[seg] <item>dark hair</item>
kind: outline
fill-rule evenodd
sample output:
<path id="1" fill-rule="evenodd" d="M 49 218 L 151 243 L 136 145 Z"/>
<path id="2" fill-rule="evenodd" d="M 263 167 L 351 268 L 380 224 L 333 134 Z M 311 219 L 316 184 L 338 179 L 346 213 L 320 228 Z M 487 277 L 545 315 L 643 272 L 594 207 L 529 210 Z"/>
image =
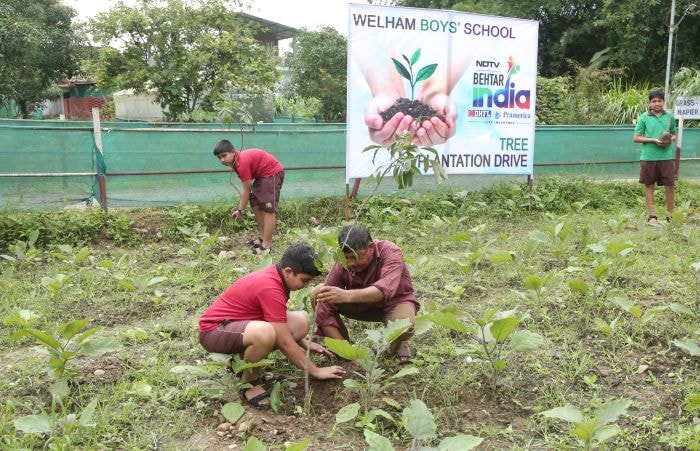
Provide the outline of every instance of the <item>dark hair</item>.
<path id="1" fill-rule="evenodd" d="M 286 249 L 281 258 L 279 264 L 283 268 L 290 267 L 295 274 L 303 273 L 315 277 L 321 274 L 319 257 L 315 250 L 309 245 L 305 243 L 296 243 L 291 245 Z"/>
<path id="2" fill-rule="evenodd" d="M 225 153 L 229 153 L 235 150 L 234 146 L 232 144 L 229 140 L 224 139 L 224 140 L 219 141 L 216 145 L 213 151 L 214 155 L 218 156 L 219 155 Z"/>
<path id="3" fill-rule="evenodd" d="M 660 89 L 654 89 L 649 92 L 648 96 L 648 100 L 650 101 L 655 98 L 659 98 L 663 100 L 665 99 L 665 95 L 664 90 Z"/>
<path id="4" fill-rule="evenodd" d="M 362 225 L 356 224 L 351 224 L 343 227 L 340 231 L 338 237 L 338 243 L 343 252 L 354 252 L 363 249 L 367 249 L 372 241 L 372 238 L 368 229 Z"/>

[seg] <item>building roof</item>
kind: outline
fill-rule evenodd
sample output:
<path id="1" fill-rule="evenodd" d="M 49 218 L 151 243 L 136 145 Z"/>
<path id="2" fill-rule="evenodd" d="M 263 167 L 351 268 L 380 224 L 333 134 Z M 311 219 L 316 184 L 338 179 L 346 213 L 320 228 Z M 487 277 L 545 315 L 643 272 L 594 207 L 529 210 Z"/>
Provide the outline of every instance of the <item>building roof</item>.
<path id="1" fill-rule="evenodd" d="M 237 13 L 244 19 L 260 24 L 256 28 L 256 34 L 261 35 L 263 34 L 274 37 L 275 40 L 279 40 L 292 38 L 299 34 L 299 30 L 295 28 L 254 16 L 243 12 Z"/>

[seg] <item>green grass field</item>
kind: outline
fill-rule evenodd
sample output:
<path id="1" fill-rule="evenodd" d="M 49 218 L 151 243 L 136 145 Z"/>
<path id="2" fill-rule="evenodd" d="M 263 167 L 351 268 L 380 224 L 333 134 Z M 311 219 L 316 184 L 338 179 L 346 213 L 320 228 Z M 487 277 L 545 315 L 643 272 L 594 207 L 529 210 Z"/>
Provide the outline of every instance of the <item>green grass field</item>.
<path id="1" fill-rule="evenodd" d="M 329 450 L 398 449 L 465 449 L 478 444 L 477 449 L 700 449 L 700 184 L 680 182 L 672 222 L 647 225 L 641 189 L 636 183 L 541 178 L 531 192 L 523 185 L 505 183 L 466 193 L 454 187 L 427 194 L 395 193 L 354 201 L 350 215 L 370 228 L 375 239 L 390 239 L 402 247 L 422 306 L 414 343 L 417 353 L 407 371 L 388 358 L 379 357 L 380 385 L 368 398 L 356 382 L 311 382 L 307 392 L 303 374 L 276 351 L 268 368 L 278 376 L 274 410 L 240 409 L 236 380 L 226 375 L 221 359 L 207 354 L 198 343 L 197 318 L 216 296 L 240 276 L 278 259 L 286 245 L 302 240 L 312 242 L 329 265 L 333 236 L 345 220 L 345 199 L 326 198 L 309 201 L 289 201 L 283 206 L 273 255 L 253 256 L 243 244 L 253 233 L 253 223 L 233 224 L 226 205 L 156 209 L 45 213 L 6 211 L 0 216 L 0 350 L 1 448 L 10 449 L 300 449 Z M 366 332 L 380 325 L 349 322 L 355 344 L 371 347 Z M 335 359 L 349 371 L 346 379 L 360 380 L 361 364 Z M 302 308 L 307 304 L 304 291 L 293 294 L 289 307 Z M 661 218 L 663 198 L 656 198 Z"/>

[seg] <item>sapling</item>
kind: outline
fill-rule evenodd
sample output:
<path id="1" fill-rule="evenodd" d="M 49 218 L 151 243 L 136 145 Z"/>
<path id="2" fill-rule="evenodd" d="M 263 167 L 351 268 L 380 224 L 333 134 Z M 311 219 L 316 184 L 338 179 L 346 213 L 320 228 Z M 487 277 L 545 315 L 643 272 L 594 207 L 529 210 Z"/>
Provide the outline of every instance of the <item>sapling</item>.
<path id="1" fill-rule="evenodd" d="M 559 419 L 572 423 L 575 427 L 570 432 L 573 436 L 577 438 L 586 450 L 591 450 L 613 437 L 619 434 L 621 430 L 615 423 L 620 416 L 625 414 L 632 401 L 625 399 L 614 399 L 601 403 L 595 400 L 591 401 L 592 411 L 589 415 L 585 415 L 582 411 L 570 404 L 545 411 L 540 414 L 546 417 Z"/>
<path id="2" fill-rule="evenodd" d="M 69 245 L 57 245 L 57 250 L 50 253 L 51 256 L 65 263 L 73 265 L 80 265 L 88 259 L 90 251 L 88 247 L 84 247 L 77 251 L 73 247 Z"/>
<path id="3" fill-rule="evenodd" d="M 26 337 L 32 337 L 36 343 L 45 349 L 50 354 L 49 365 L 46 372 L 57 379 L 63 378 L 65 374 L 73 373 L 67 367 L 68 361 L 81 356 L 97 356 L 117 350 L 121 347 L 118 341 L 110 337 L 88 339 L 99 330 L 95 327 L 85 330 L 84 329 L 90 319 L 86 319 L 71 321 L 58 325 L 55 332 L 51 331 L 43 331 L 33 327 L 38 316 L 28 311 L 21 311 L 4 319 L 4 324 L 19 326 L 19 329 L 11 337 L 16 340 Z"/>
<path id="4" fill-rule="evenodd" d="M 18 240 L 13 244 L 8 246 L 8 249 L 12 255 L 2 254 L 0 257 L 4 259 L 15 263 L 21 267 L 26 266 L 32 263 L 37 259 L 40 252 L 35 246 L 37 240 L 39 235 L 39 230 L 34 230 L 28 234 L 27 241 Z"/>
<path id="5" fill-rule="evenodd" d="M 427 406 L 421 400 L 413 399 L 407 407 L 403 409 L 401 423 L 404 429 L 410 434 L 412 441 L 408 451 L 438 451 L 461 450 L 468 451 L 478 446 L 484 439 L 464 434 L 445 438 L 440 442 L 437 448 L 423 445 L 437 437 L 437 427 L 433 415 Z M 364 434 L 369 450 L 395 451 L 390 440 L 366 428 Z"/>
<path id="6" fill-rule="evenodd" d="M 202 389 L 205 394 L 216 399 L 227 399 L 230 394 L 237 393 L 240 389 L 253 387 L 251 385 L 242 381 L 240 375 L 243 371 L 255 368 L 260 368 L 274 363 L 272 360 L 266 359 L 253 363 L 246 360 L 242 359 L 237 355 L 231 356 L 226 354 L 210 353 L 209 356 L 210 360 L 202 364 L 196 366 L 190 365 L 181 365 L 173 367 L 170 371 L 175 374 L 181 374 L 198 378 L 203 387 Z M 225 370 L 229 364 L 231 371 Z"/>
<path id="7" fill-rule="evenodd" d="M 447 175 L 437 156 L 437 151 L 431 147 L 419 147 L 413 141 L 413 136 L 409 131 L 395 136 L 395 141 L 385 148 L 378 145 L 371 145 L 364 148 L 362 152 L 374 151 L 371 163 L 376 166 L 377 157 L 380 150 L 388 151 L 388 162 L 378 166 L 372 177 L 378 186 L 386 175 L 391 174 L 397 182 L 399 190 L 412 186 L 414 175 L 420 175 L 432 168 L 438 184 L 447 179 Z M 423 151 L 427 152 L 431 155 L 424 155 Z"/>
<path id="8" fill-rule="evenodd" d="M 432 322 L 457 332 L 470 335 L 476 339 L 476 345 L 471 348 L 470 353 L 490 363 L 490 379 L 492 388 L 495 393 L 500 373 L 505 369 L 508 357 L 514 352 L 527 353 L 539 349 L 544 339 L 541 335 L 527 330 L 515 331 L 521 321 L 514 310 L 500 312 L 495 309 L 491 309 L 485 312 L 482 317 L 474 320 L 477 326 L 476 328 L 465 325 L 459 318 L 467 315 L 452 306 L 424 315 Z"/>
<path id="9" fill-rule="evenodd" d="M 397 379 L 410 375 L 418 373 L 418 369 L 412 366 L 405 367 L 395 374 L 387 376 L 386 371 L 379 366 L 379 358 L 390 348 L 391 343 L 395 341 L 411 327 L 409 319 L 401 319 L 395 321 L 391 321 L 383 328 L 367 330 L 367 337 L 371 343 L 371 347 L 360 345 L 351 345 L 348 341 L 325 337 L 325 343 L 327 348 L 339 356 L 356 363 L 360 366 L 361 371 L 352 371 L 358 379 L 346 379 L 342 382 L 346 388 L 357 393 L 360 397 L 360 402 L 350 404 L 342 408 L 336 415 L 336 423 L 341 423 L 353 420 L 359 416 L 358 426 L 372 428 L 374 419 L 380 416 L 393 421 L 393 417 L 383 409 L 373 407 L 374 403 L 379 400 L 379 395 L 384 392 L 394 384 Z M 393 405 L 391 399 L 383 402 Z"/>

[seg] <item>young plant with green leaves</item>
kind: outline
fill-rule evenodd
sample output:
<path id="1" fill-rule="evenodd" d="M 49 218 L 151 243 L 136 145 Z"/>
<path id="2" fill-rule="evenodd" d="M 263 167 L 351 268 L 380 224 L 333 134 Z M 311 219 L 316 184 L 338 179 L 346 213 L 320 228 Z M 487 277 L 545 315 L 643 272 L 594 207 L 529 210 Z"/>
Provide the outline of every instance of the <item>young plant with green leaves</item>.
<path id="1" fill-rule="evenodd" d="M 230 401 L 230 395 L 253 387 L 250 383 L 244 382 L 240 377 L 243 371 L 268 366 L 275 362 L 267 358 L 255 363 L 242 359 L 237 355 L 232 356 L 225 354 L 209 353 L 210 361 L 200 365 L 181 365 L 173 367 L 169 370 L 173 373 L 197 378 L 201 389 L 206 395 L 214 399 L 228 400 L 223 406 L 221 412 L 226 419 L 233 424 L 242 416 L 245 411 L 244 407 L 238 402 Z M 281 384 L 276 381 L 270 395 L 270 405 L 277 413 L 281 405 Z M 230 371 L 225 368 L 230 364 Z M 218 374 L 224 374 L 218 378 Z"/>
<path id="2" fill-rule="evenodd" d="M 197 222 L 192 227 L 184 226 L 177 226 L 177 230 L 185 237 L 187 241 L 194 244 L 194 248 L 188 247 L 184 247 L 178 251 L 178 255 L 195 255 L 201 257 L 208 255 L 216 244 L 219 236 L 218 232 L 212 235 L 207 230 L 201 223 Z"/>
<path id="3" fill-rule="evenodd" d="M 68 403 L 70 395 L 70 389 L 66 378 L 62 378 L 55 381 L 49 388 L 51 396 L 51 409 L 47 412 L 42 410 L 42 413 L 26 415 L 16 418 L 13 422 L 15 429 L 26 434 L 39 434 L 48 436 L 49 449 L 72 449 L 79 446 L 73 442 L 73 436 L 79 429 L 88 428 L 93 428 L 97 425 L 93 421 L 97 405 L 97 398 L 93 400 L 76 412 L 69 413 Z"/>
<path id="4" fill-rule="evenodd" d="M 468 232 L 460 232 L 452 235 L 451 239 L 459 244 L 459 248 L 466 247 L 467 251 L 456 257 L 450 256 L 444 257 L 456 266 L 462 273 L 467 274 L 491 264 L 497 265 L 511 262 L 515 256 L 514 252 L 507 250 L 502 250 L 495 247 L 496 239 L 491 239 L 485 240 L 481 237 L 481 233 L 485 228 L 486 224 L 480 224 L 470 229 Z"/>
<path id="5" fill-rule="evenodd" d="M 576 427 L 569 432 L 579 440 L 579 444 L 586 450 L 593 450 L 603 443 L 621 432 L 619 426 L 615 423 L 621 415 L 625 414 L 632 402 L 626 399 L 613 399 L 602 403 L 596 400 L 591 401 L 591 411 L 589 415 L 570 404 L 539 413 L 548 418 L 559 419 L 571 423 Z"/>
<path id="6" fill-rule="evenodd" d="M 88 247 L 84 247 L 76 251 L 71 245 L 57 245 L 57 250 L 49 253 L 51 256 L 65 263 L 76 266 L 80 265 L 87 261 L 90 254 L 90 251 Z"/>
<path id="7" fill-rule="evenodd" d="M 19 266 L 23 267 L 33 263 L 36 261 L 41 253 L 35 246 L 37 240 L 39 235 L 39 230 L 34 230 L 28 234 L 27 241 L 17 240 L 15 243 L 8 246 L 9 253 L 13 255 L 1 254 L 0 258 L 13 262 Z"/>
<path id="8" fill-rule="evenodd" d="M 414 66 L 420 58 L 421 54 L 421 49 L 417 49 L 412 55 L 410 59 L 404 54 L 401 55 L 407 65 L 405 65 L 400 61 L 392 57 L 392 60 L 395 68 L 400 75 L 408 81 L 411 87 L 411 100 L 415 99 L 415 87 L 417 83 L 425 80 L 432 76 L 437 68 L 438 64 L 430 64 L 423 67 L 414 74 Z"/>
<path id="9" fill-rule="evenodd" d="M 13 333 L 12 338 L 16 340 L 26 337 L 31 337 L 35 343 L 50 353 L 49 365 L 45 370 L 57 380 L 74 372 L 67 367 L 68 362 L 78 357 L 85 356 L 93 357 L 118 350 L 121 346 L 119 342 L 112 337 L 96 338 L 89 338 L 98 331 L 97 326 L 84 330 L 90 319 L 86 319 L 71 321 L 58 325 L 55 331 L 50 330 L 44 331 L 34 327 L 39 315 L 27 310 L 21 310 L 16 313 L 5 318 L 2 323 L 11 326 L 19 326 L 18 330 Z"/>
<path id="10" fill-rule="evenodd" d="M 463 434 L 442 439 L 437 448 L 424 445 L 437 438 L 437 427 L 433 414 L 424 402 L 414 398 L 407 407 L 403 409 L 401 423 L 404 429 L 410 434 L 411 444 L 409 448 L 404 448 L 410 451 L 447 451 L 454 450 L 467 451 L 476 448 L 484 439 L 475 436 Z M 364 432 L 365 439 L 370 450 L 383 451 L 391 451 L 395 450 L 390 440 L 366 428 Z"/>
<path id="11" fill-rule="evenodd" d="M 447 175 L 437 156 L 437 151 L 431 147 L 420 147 L 413 142 L 413 135 L 409 131 L 395 136 L 395 141 L 385 148 L 379 145 L 371 145 L 364 148 L 363 152 L 373 151 L 372 163 L 376 166 L 377 157 L 380 150 L 386 150 L 389 154 L 387 163 L 379 165 L 371 177 L 378 187 L 386 175 L 391 174 L 397 182 L 399 190 L 413 186 L 413 175 L 420 175 L 432 169 L 438 184 L 447 179 Z"/>
<path id="12" fill-rule="evenodd" d="M 571 247 L 568 240 L 571 226 L 570 222 L 566 221 L 553 224 L 547 224 L 544 230 L 537 230 L 529 232 L 529 238 L 545 245 L 553 257 L 560 258 L 570 254 Z"/>
<path id="13" fill-rule="evenodd" d="M 516 310 L 500 311 L 494 308 L 487 311 L 479 318 L 474 320 L 476 328 L 463 323 L 460 318 L 467 315 L 457 307 L 446 307 L 423 316 L 432 322 L 446 328 L 472 337 L 476 341 L 469 349 L 470 354 L 488 362 L 490 370 L 490 380 L 492 391 L 496 391 L 499 377 L 506 367 L 510 355 L 515 352 L 526 353 L 538 350 L 545 339 L 540 334 L 524 329 L 516 331 L 522 319 L 516 315 Z"/>
<path id="14" fill-rule="evenodd" d="M 344 386 L 359 395 L 360 401 L 344 406 L 336 415 L 336 424 L 358 419 L 356 427 L 375 429 L 374 420 L 378 417 L 383 417 L 391 421 L 395 421 L 392 415 L 384 409 L 374 407 L 380 395 L 396 383 L 399 378 L 418 373 L 418 368 L 411 366 L 406 367 L 392 375 L 388 375 L 385 369 L 380 367 L 379 362 L 381 355 L 390 348 L 391 344 L 404 334 L 411 326 L 409 319 L 402 319 L 391 321 L 384 327 L 368 330 L 367 337 L 371 344 L 370 347 L 350 344 L 347 340 L 325 338 L 326 347 L 337 355 L 358 364 L 361 370 L 352 372 L 357 378 L 348 378 L 343 381 Z M 395 407 L 399 405 L 396 401 L 386 397 L 381 399 L 385 404 Z"/>

